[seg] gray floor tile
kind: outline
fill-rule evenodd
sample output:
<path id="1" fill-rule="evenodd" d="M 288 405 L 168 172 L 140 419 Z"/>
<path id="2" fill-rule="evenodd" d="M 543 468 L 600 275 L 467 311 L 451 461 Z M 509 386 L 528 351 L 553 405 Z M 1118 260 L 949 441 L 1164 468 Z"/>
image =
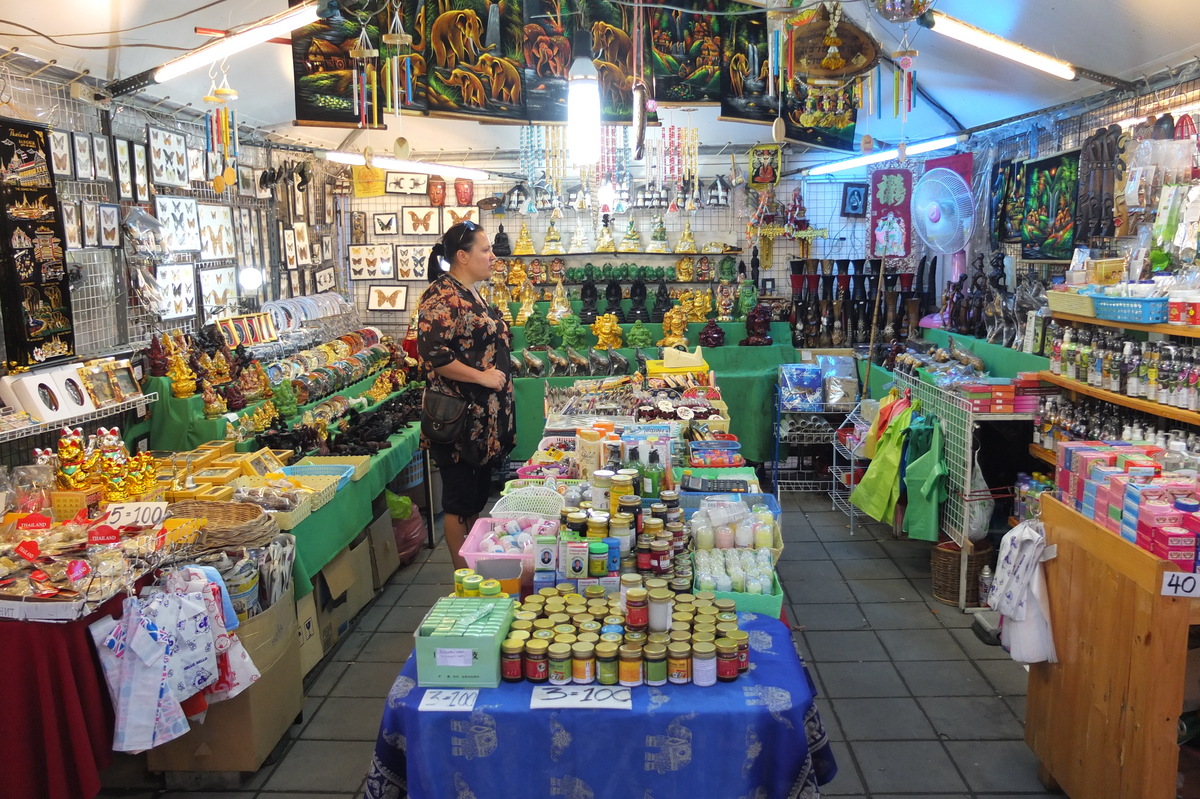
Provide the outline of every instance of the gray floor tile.
<path id="1" fill-rule="evenodd" d="M 815 532 L 809 524 L 801 518 L 800 520 L 781 520 L 781 535 L 786 547 L 798 543 L 820 543 Z"/>
<path id="2" fill-rule="evenodd" d="M 825 541 L 825 547 L 831 558 L 836 561 L 854 559 L 864 559 L 887 558 L 886 554 L 879 544 L 873 541 Z"/>
<path id="3" fill-rule="evenodd" d="M 921 580 L 928 584 L 931 578 L 931 570 L 930 563 L 928 558 L 900 558 L 893 561 L 904 575 L 909 578 Z"/>
<path id="4" fill-rule="evenodd" d="M 301 740 L 366 741 L 375 741 L 379 733 L 384 705 L 378 698 L 331 697 L 325 700 L 310 722 L 305 727 L 301 735 Z"/>
<path id="5" fill-rule="evenodd" d="M 1000 646 L 991 646 L 981 641 L 970 628 L 954 629 L 949 631 L 973 660 L 1002 660 L 1011 661 L 1010 655 Z"/>
<path id="6" fill-rule="evenodd" d="M 411 633 L 415 631 L 418 625 L 428 612 L 430 607 L 408 606 L 401 604 L 390 609 L 377 628 L 378 632 L 400 632 Z"/>
<path id="7" fill-rule="evenodd" d="M 828 662 L 851 661 L 880 661 L 889 659 L 887 653 L 881 645 L 875 633 L 870 631 L 809 631 L 805 635 L 812 661 L 820 664 Z"/>
<path id="8" fill-rule="evenodd" d="M 1038 761 L 1034 754 L 1023 741 L 998 741 L 985 744 L 964 741 L 948 742 L 946 746 L 973 791 L 1045 792 L 1037 777 Z"/>
<path id="9" fill-rule="evenodd" d="M 1024 726 L 1027 710 L 1027 698 L 1024 694 L 1019 696 L 1006 696 L 1002 697 L 1005 702 Z"/>
<path id="10" fill-rule="evenodd" d="M 792 606 L 792 619 L 794 626 L 810 630 L 862 630 L 868 628 L 868 624 L 859 606 L 851 602 L 841 604 L 805 604 Z"/>
<path id="11" fill-rule="evenodd" d="M 363 612 L 355 622 L 355 630 L 363 632 L 373 632 L 378 629 L 379 622 L 384 618 L 391 609 L 391 605 L 377 602 Z"/>
<path id="12" fill-rule="evenodd" d="M 394 576 L 376 599 L 376 605 L 380 605 L 387 606 L 394 605 L 407 588 L 408 584 L 407 581 L 401 582 Z"/>
<path id="13" fill-rule="evenodd" d="M 449 595 L 454 589 L 453 582 L 437 584 L 412 584 L 404 592 L 396 604 L 402 606 L 419 607 L 427 610 L 439 599 Z"/>
<path id="14" fill-rule="evenodd" d="M 877 630 L 890 629 L 942 629 L 937 618 L 923 602 L 888 602 L 890 603 L 859 604 L 873 629 Z"/>
<path id="15" fill-rule="evenodd" d="M 1028 673 L 1022 665 L 1007 659 L 1007 661 L 979 661 L 977 665 L 998 693 L 1005 696 L 1024 696 L 1027 692 Z"/>
<path id="16" fill-rule="evenodd" d="M 843 577 L 849 580 L 878 580 L 902 578 L 902 574 L 893 562 L 885 559 L 861 559 L 859 560 L 843 560 L 838 562 L 837 566 Z"/>
<path id="17" fill-rule="evenodd" d="M 1025 731 L 1009 708 L 998 696 L 972 696 L 967 697 L 926 697 L 918 700 L 938 733 L 945 740 L 1021 740 Z"/>
<path id="18" fill-rule="evenodd" d="M 324 701 L 325 697 L 309 695 L 305 698 L 300 716 L 299 723 L 293 723 L 289 728 L 289 734 L 294 738 L 299 737 L 304 729 L 319 711 L 320 707 Z"/>
<path id="19" fill-rule="evenodd" d="M 374 737 L 369 741 L 328 741 L 300 740 L 296 742 L 267 782 L 263 789 L 270 791 L 321 792 L 340 792 L 355 793 L 360 786 L 374 750 Z"/>
<path id="20" fill-rule="evenodd" d="M 829 556 L 820 542 L 814 540 L 797 543 L 786 543 L 780 556 L 780 564 L 792 561 L 805 561 L 828 560 Z"/>
<path id="21" fill-rule="evenodd" d="M 334 686 L 345 671 L 348 665 L 346 662 L 328 661 L 314 680 L 306 687 L 305 692 L 307 696 L 326 696 Z"/>
<path id="22" fill-rule="evenodd" d="M 956 606 L 943 603 L 939 601 L 927 599 L 927 604 L 937 616 L 944 627 L 951 628 L 969 628 L 973 625 L 974 614 L 961 612 Z"/>
<path id="23" fill-rule="evenodd" d="M 387 633 L 382 632 L 373 634 L 354 659 L 360 661 L 385 661 L 395 663 L 402 663 L 408 656 L 415 644 L 413 636 L 408 633 Z"/>
<path id="24" fill-rule="evenodd" d="M 832 742 L 831 746 L 838 768 L 837 776 L 828 784 L 820 787 L 821 796 L 863 796 L 864 788 L 856 768 L 848 746 L 842 742 Z"/>
<path id="25" fill-rule="evenodd" d="M 967 787 L 954 768 L 953 763 L 939 741 L 903 741 L 899 742 L 851 742 L 850 745 L 859 763 L 867 788 L 872 792 L 915 793 L 922 795 L 960 791 Z"/>
<path id="26" fill-rule="evenodd" d="M 967 661 L 902 661 L 895 665 L 914 695 L 919 697 L 995 695 L 995 691 L 973 664 Z"/>
<path id="27" fill-rule="evenodd" d="M 352 662 L 328 694 L 335 697 L 373 697 L 381 699 L 387 696 L 403 665 L 403 662 Z"/>
<path id="28" fill-rule="evenodd" d="M 776 568 L 780 580 L 790 582 L 794 580 L 801 580 L 843 582 L 842 576 L 833 562 L 829 560 L 785 561 L 780 560 Z"/>
<path id="29" fill-rule="evenodd" d="M 337 644 L 338 648 L 333 655 L 332 660 L 337 661 L 348 661 L 356 659 L 363 646 L 371 639 L 373 633 L 357 632 L 351 632 Z"/>
<path id="30" fill-rule="evenodd" d="M 846 582 L 860 603 L 894 602 L 899 603 L 904 602 L 917 603 L 921 602 L 922 598 L 918 590 L 906 579 L 850 579 Z M 855 562 L 864 563 L 892 563 L 886 560 L 866 560 Z"/>
<path id="31" fill-rule="evenodd" d="M 928 566 L 930 558 L 930 551 L 934 545 L 930 542 L 919 541 L 908 539 L 892 539 L 889 535 L 889 540 L 881 541 L 881 545 L 888 553 L 892 557 L 897 560 L 906 559 L 923 560 Z"/>
<path id="32" fill-rule="evenodd" d="M 855 602 L 855 597 L 846 584 L 839 579 L 838 581 L 813 581 L 801 580 L 783 584 L 791 604 L 818 604 Z"/>
<path id="33" fill-rule="evenodd" d="M 823 727 L 829 740 L 834 741 L 844 741 L 845 737 L 835 713 L 833 711 L 829 700 L 819 695 L 815 700 L 815 703 L 819 713 Z"/>
<path id="34" fill-rule="evenodd" d="M 883 630 L 878 633 L 889 653 L 892 660 L 965 660 L 967 656 L 951 636 L 949 631 L 941 629 L 929 630 Z"/>
<path id="35" fill-rule="evenodd" d="M 893 664 L 889 662 L 851 662 L 849 663 L 824 663 L 817 667 L 825 694 L 832 699 L 843 698 L 893 697 L 909 696 L 909 692 Z"/>
<path id="36" fill-rule="evenodd" d="M 898 697 L 894 698 L 864 698 L 860 699 L 840 698 L 831 701 L 847 740 L 854 742 L 868 740 L 932 740 L 936 737 L 921 708 L 914 699 Z"/>
<path id="37" fill-rule="evenodd" d="M 417 584 L 449 584 L 453 579 L 453 569 L 450 562 L 440 562 L 427 563 L 421 567 L 419 571 L 415 573 L 409 583 Z"/>

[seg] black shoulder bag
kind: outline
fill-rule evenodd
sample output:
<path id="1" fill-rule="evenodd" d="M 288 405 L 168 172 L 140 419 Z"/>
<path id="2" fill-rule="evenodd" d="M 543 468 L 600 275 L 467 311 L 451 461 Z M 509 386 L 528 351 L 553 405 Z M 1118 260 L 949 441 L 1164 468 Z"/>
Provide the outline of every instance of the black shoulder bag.
<path id="1" fill-rule="evenodd" d="M 433 445 L 452 446 L 462 438 L 468 419 L 468 402 L 464 399 L 433 390 L 427 386 L 424 391 L 421 420 L 421 432 Z"/>

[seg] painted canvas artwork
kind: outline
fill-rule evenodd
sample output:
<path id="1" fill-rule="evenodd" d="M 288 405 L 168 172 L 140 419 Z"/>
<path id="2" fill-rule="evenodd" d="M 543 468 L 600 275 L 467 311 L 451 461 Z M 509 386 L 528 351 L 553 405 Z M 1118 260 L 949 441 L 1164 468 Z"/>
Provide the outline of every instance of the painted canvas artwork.
<path id="1" fill-rule="evenodd" d="M 652 10 L 649 14 L 649 27 L 651 63 L 654 79 L 655 99 L 660 103 L 719 104 L 721 97 L 721 68 L 722 50 L 719 29 L 720 18 L 711 12 L 719 11 L 724 4 L 719 0 L 697 0 L 691 4 L 696 13 L 683 12 L 680 5 Z"/>
<path id="2" fill-rule="evenodd" d="M 1027 260 L 1071 260 L 1074 248 L 1074 219 L 1078 184 L 1079 150 L 1025 163 L 1025 197 L 1021 227 L 1022 257 Z"/>

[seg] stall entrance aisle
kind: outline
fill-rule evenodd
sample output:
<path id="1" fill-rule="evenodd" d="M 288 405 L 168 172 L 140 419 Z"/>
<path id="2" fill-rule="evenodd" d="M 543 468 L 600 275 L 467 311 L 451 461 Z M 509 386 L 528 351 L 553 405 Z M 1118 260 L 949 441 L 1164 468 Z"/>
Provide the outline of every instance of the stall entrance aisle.
<path id="1" fill-rule="evenodd" d="M 1047 796 L 1036 778 L 1036 760 L 1022 739 L 1027 673 L 998 648 L 982 645 L 969 629 L 970 617 L 931 598 L 928 544 L 894 540 L 883 525 L 860 525 L 852 538 L 844 515 L 830 511 L 827 498 L 785 493 L 783 502 L 785 547 L 778 574 L 789 601 L 795 641 L 820 684 L 818 706 L 839 764 L 838 778 L 822 789 L 822 796 L 945 799 Z M 444 542 L 395 574 L 328 661 L 309 677 L 303 725 L 296 725 L 282 757 L 233 789 L 198 793 L 112 790 L 104 799 L 230 799 L 311 799 L 360 797 L 379 727 L 384 699 L 412 648 L 412 630 L 435 599 L 451 591 L 451 566 Z M 700 799 L 733 799 L 715 795 Z"/>

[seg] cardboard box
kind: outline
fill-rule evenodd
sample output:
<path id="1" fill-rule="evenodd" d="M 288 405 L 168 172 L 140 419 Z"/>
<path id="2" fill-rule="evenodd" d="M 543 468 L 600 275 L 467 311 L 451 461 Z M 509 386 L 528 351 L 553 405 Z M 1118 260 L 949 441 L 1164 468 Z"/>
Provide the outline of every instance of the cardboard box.
<path id="1" fill-rule="evenodd" d="M 368 529 L 371 546 L 371 555 L 373 588 L 378 591 L 399 567 L 400 563 L 390 512 L 386 511 L 372 522 Z"/>
<path id="2" fill-rule="evenodd" d="M 335 643 L 348 633 L 350 624 L 354 617 L 370 600 L 374 594 L 371 559 L 371 544 L 367 531 L 363 531 L 348 547 L 340 552 L 321 571 L 314 580 L 316 616 L 325 651 L 329 651 Z"/>
<path id="3" fill-rule="evenodd" d="M 496 688 L 500 683 L 500 643 L 507 634 L 513 616 L 515 605 L 514 601 L 451 597 L 439 599 L 419 625 L 415 635 L 415 650 L 418 685 L 422 687 L 458 686 Z M 485 614 L 479 619 L 475 615 L 481 611 Z"/>
<path id="4" fill-rule="evenodd" d="M 261 674 L 260 678 L 235 698 L 211 705 L 203 724 L 192 723 L 192 729 L 184 736 L 148 751 L 148 768 L 152 771 L 194 771 L 253 772 L 258 770 L 303 708 L 304 695 L 299 656 L 299 642 L 292 631 L 297 607 L 290 594 L 267 610 L 242 624 L 236 632 Z"/>
<path id="5" fill-rule="evenodd" d="M 322 659 L 326 651 L 324 647 L 316 614 L 315 597 L 315 592 L 311 592 L 302 598 L 296 601 L 296 625 L 301 673 L 306 676 Z"/>

